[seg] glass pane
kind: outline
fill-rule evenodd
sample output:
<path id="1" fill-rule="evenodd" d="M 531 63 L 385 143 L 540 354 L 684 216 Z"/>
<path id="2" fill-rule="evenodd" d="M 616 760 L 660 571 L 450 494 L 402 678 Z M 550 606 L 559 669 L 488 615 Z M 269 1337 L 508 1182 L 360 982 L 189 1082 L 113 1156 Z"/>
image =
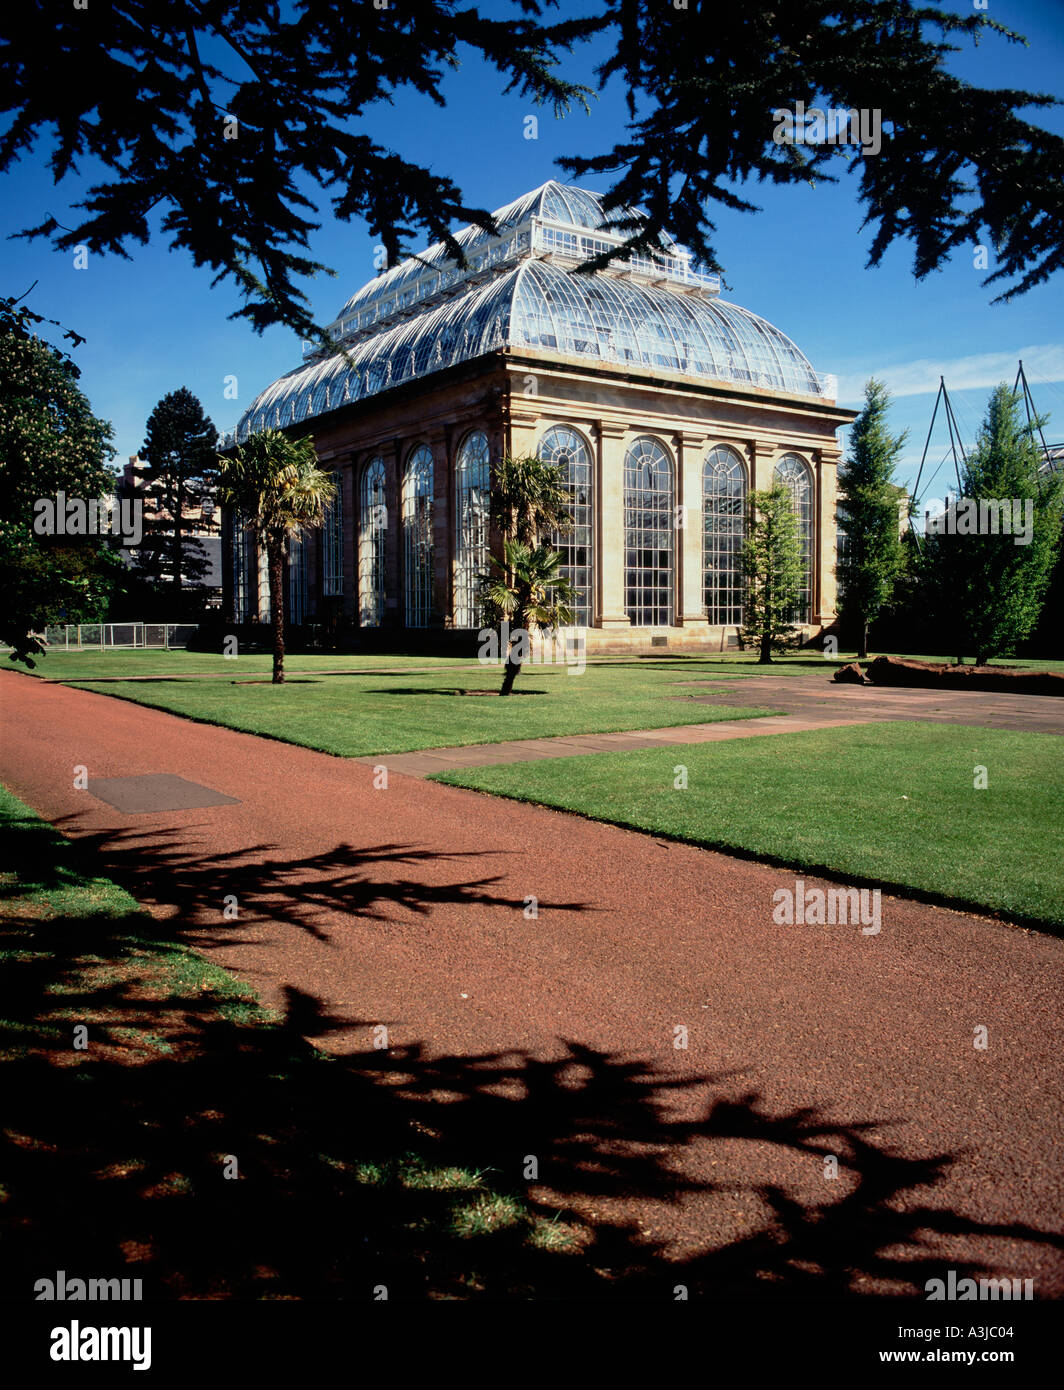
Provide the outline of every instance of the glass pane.
<path id="1" fill-rule="evenodd" d="M 673 561 L 673 484 L 671 463 L 662 446 L 654 439 L 642 437 L 632 443 L 625 456 L 625 517 L 626 611 L 633 626 L 671 626 L 673 619 L 674 566 Z"/>
<path id="2" fill-rule="evenodd" d="M 792 506 L 798 518 L 803 572 L 802 585 L 798 605 L 785 616 L 787 621 L 800 624 L 809 622 L 811 617 L 813 533 L 812 502 L 812 477 L 807 464 L 796 454 L 786 454 L 777 462 L 774 472 L 775 479 L 787 487 L 791 494 Z"/>
<path id="3" fill-rule="evenodd" d="M 455 625 L 459 628 L 480 628 L 483 624 L 482 586 L 489 570 L 490 475 L 488 440 L 482 432 L 477 431 L 467 436 L 459 451 L 456 474 L 457 530 Z"/>
<path id="4" fill-rule="evenodd" d="M 746 472 L 740 456 L 730 448 L 717 447 L 707 455 L 703 470 L 703 600 L 708 621 L 713 625 L 742 626 L 743 584 L 741 569 L 741 549 L 745 531 L 746 489 Z"/>
<path id="5" fill-rule="evenodd" d="M 359 565 L 360 623 L 364 626 L 379 626 L 383 623 L 386 601 L 386 558 L 387 512 L 385 493 L 385 473 L 383 460 L 378 457 L 369 462 L 363 472 L 360 498 Z"/>
<path id="6" fill-rule="evenodd" d="M 554 426 L 545 433 L 536 451 L 540 458 L 559 467 L 570 498 L 570 513 L 573 524 L 571 530 L 551 534 L 551 545 L 563 555 L 559 573 L 576 589 L 576 598 L 572 603 L 575 626 L 587 626 L 591 623 L 592 558 L 592 466 L 590 449 L 581 435 L 566 426 Z"/>
<path id="7" fill-rule="evenodd" d="M 416 448 L 408 460 L 404 478 L 402 505 L 404 552 L 405 623 L 409 627 L 425 627 L 430 623 L 432 607 L 433 569 L 433 509 L 434 473 L 432 453 L 426 446 L 422 445 Z"/>

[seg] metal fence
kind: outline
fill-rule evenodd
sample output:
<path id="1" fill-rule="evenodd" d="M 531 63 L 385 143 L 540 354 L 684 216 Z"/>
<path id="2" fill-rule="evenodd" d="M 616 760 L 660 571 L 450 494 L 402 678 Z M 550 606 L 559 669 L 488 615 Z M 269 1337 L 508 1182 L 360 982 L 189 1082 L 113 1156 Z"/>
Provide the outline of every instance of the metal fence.
<path id="1" fill-rule="evenodd" d="M 197 624 L 176 624 L 127 622 L 53 626 L 46 629 L 45 636 L 46 644 L 54 650 L 79 650 L 184 649 L 197 629 Z"/>

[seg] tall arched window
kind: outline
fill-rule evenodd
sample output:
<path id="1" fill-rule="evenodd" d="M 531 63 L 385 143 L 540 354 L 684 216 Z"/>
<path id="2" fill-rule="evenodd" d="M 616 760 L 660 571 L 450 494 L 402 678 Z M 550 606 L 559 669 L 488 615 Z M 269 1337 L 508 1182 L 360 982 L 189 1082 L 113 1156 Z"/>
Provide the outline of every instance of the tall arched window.
<path id="1" fill-rule="evenodd" d="M 334 470 L 331 475 L 336 490 L 333 499 L 327 506 L 323 523 L 322 544 L 322 592 L 325 597 L 337 597 L 343 595 L 344 540 L 343 475 L 342 470 Z"/>
<path id="2" fill-rule="evenodd" d="M 774 475 L 776 482 L 784 484 L 790 490 L 793 508 L 798 519 L 803 571 L 802 588 L 797 606 L 788 616 L 790 621 L 798 623 L 810 622 L 812 607 L 813 504 L 812 478 L 808 465 L 796 454 L 786 454 L 775 464 Z"/>
<path id="3" fill-rule="evenodd" d="M 741 553 L 745 524 L 746 492 L 746 471 L 740 456 L 733 450 L 722 446 L 713 449 L 706 457 L 703 470 L 703 600 L 710 625 L 739 626 L 743 621 L 743 584 L 741 566 Z"/>
<path id="4" fill-rule="evenodd" d="M 383 623 L 386 599 L 386 552 L 387 510 L 385 496 L 385 472 L 383 460 L 377 456 L 369 462 L 363 471 L 360 496 L 359 557 L 359 579 L 360 623 L 364 626 L 376 627 Z"/>
<path id="5" fill-rule="evenodd" d="M 234 510 L 230 513 L 229 522 L 230 527 L 233 594 L 233 617 L 235 622 L 242 623 L 249 621 L 250 615 L 249 593 L 250 589 L 249 578 L 250 549 L 247 529 L 239 512 Z"/>
<path id="6" fill-rule="evenodd" d="M 402 516 L 404 544 L 404 588 L 405 622 L 407 627 L 424 627 L 429 624 L 432 606 L 433 568 L 433 509 L 434 475 L 433 457 L 427 445 L 419 445 L 411 454 L 406 464 L 402 493 Z"/>
<path id="7" fill-rule="evenodd" d="M 288 550 L 288 606 L 286 616 L 291 625 L 299 626 L 306 621 L 307 603 L 308 559 L 306 537 L 302 532 L 289 537 Z"/>
<path id="8" fill-rule="evenodd" d="M 566 426 L 554 426 L 547 430 L 537 448 L 538 457 L 559 467 L 563 481 L 569 493 L 572 529 L 552 534 L 551 545 L 563 555 L 559 573 L 572 585 L 577 595 L 572 605 L 575 625 L 588 626 L 591 620 L 592 552 L 592 464 L 590 451 L 583 437 Z"/>
<path id="9" fill-rule="evenodd" d="M 629 446 L 625 458 L 625 517 L 626 611 L 633 626 L 671 626 L 673 615 L 674 570 L 673 565 L 673 479 L 671 463 L 663 447 L 653 438 L 639 437 Z"/>
<path id="10" fill-rule="evenodd" d="M 482 583 L 488 574 L 489 554 L 490 475 L 488 439 L 483 432 L 477 431 L 466 436 L 458 453 L 456 473 L 457 552 L 456 556 L 455 625 L 459 628 L 479 628 L 482 624 Z"/>

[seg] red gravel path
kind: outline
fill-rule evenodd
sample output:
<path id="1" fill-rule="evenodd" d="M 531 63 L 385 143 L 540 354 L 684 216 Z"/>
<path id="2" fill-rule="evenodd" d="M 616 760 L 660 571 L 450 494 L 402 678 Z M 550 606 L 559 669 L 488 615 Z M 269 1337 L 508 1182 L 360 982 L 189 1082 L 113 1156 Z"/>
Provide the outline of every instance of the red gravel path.
<path id="1" fill-rule="evenodd" d="M 658 1145 L 677 1175 L 674 1200 L 650 1202 L 588 1180 L 565 1200 L 589 1215 L 632 1222 L 678 1256 L 735 1245 L 771 1223 L 797 1253 L 814 1249 L 821 1208 L 848 1199 L 841 1262 L 852 1289 L 902 1291 L 910 1258 L 917 1283 L 960 1263 L 1035 1281 L 1036 1297 L 1064 1294 L 1060 1231 L 1062 1134 L 1060 1000 L 1064 942 L 971 916 L 886 897 L 879 936 L 852 927 L 780 926 L 772 922 L 772 890 L 794 887 L 794 874 L 537 809 L 392 774 L 388 790 L 375 790 L 370 766 L 193 722 L 107 697 L 2 673 L 0 683 L 5 730 L 0 777 L 22 799 L 73 837 L 96 835 L 100 869 L 126 884 L 159 917 L 180 919 L 195 940 L 280 1006 L 288 985 L 315 997 L 333 1021 L 319 1045 L 335 1051 L 364 1051 L 374 1022 L 388 1023 L 393 1047 L 419 1040 L 433 1057 L 513 1051 L 548 1060 L 580 1048 L 643 1064 L 666 1082 L 699 1077 L 698 1085 L 658 1093 L 656 1114 L 617 1118 L 617 1143 Z M 238 798 L 241 804 L 184 812 L 123 815 L 72 786 L 77 763 L 97 778 L 171 772 Z M 241 920 L 223 922 L 220 904 L 228 892 L 240 898 Z M 527 920 L 521 908 L 529 894 L 539 898 L 539 920 Z M 826 1180 L 824 1155 L 840 1157 L 839 1181 Z M 677 1024 L 690 1030 L 687 1050 L 673 1047 Z M 988 1050 L 972 1046 L 976 1026 L 988 1028 Z M 536 1193 L 551 1195 L 549 1172 Z"/>

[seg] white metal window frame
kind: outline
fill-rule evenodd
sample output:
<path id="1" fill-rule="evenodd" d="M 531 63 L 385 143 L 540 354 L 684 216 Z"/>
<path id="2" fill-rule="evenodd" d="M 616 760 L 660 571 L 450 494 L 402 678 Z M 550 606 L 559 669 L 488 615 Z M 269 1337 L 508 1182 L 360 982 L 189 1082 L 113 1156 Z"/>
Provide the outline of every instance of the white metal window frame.
<path id="1" fill-rule="evenodd" d="M 359 522 L 359 593 L 361 626 L 380 627 L 384 620 L 386 600 L 387 511 L 385 466 L 381 456 L 376 456 L 367 462 L 361 474 Z"/>
<path id="2" fill-rule="evenodd" d="M 717 445 L 706 453 L 703 465 L 703 604 L 708 622 L 713 626 L 741 626 L 743 621 L 743 586 L 741 550 L 744 537 L 747 497 L 747 471 L 741 455 L 731 446 Z"/>
<path id="3" fill-rule="evenodd" d="M 814 490 L 812 468 L 798 453 L 788 452 L 775 461 L 773 479 L 787 487 L 791 495 L 792 507 L 798 519 L 803 573 L 802 585 L 798 605 L 787 615 L 788 621 L 803 624 L 811 621 L 812 601 L 813 540 L 814 532 L 813 507 Z"/>
<path id="4" fill-rule="evenodd" d="M 455 474 L 456 505 L 455 626 L 459 628 L 480 628 L 483 621 L 482 581 L 487 576 L 489 561 L 490 476 L 489 444 L 486 433 L 475 429 L 465 436 L 458 451 Z"/>
<path id="5" fill-rule="evenodd" d="M 434 462 L 431 450 L 424 443 L 414 447 L 407 459 L 403 477 L 402 506 L 404 557 L 404 610 L 406 627 L 427 627 L 431 619 L 434 557 L 433 540 L 434 506 Z"/>
<path id="6" fill-rule="evenodd" d="M 673 461 L 667 448 L 653 436 L 641 435 L 631 441 L 625 452 L 624 469 L 625 571 L 625 604 L 630 623 L 637 627 L 669 627 L 673 625 L 675 600 L 675 528 L 674 523 L 675 471 Z"/>

